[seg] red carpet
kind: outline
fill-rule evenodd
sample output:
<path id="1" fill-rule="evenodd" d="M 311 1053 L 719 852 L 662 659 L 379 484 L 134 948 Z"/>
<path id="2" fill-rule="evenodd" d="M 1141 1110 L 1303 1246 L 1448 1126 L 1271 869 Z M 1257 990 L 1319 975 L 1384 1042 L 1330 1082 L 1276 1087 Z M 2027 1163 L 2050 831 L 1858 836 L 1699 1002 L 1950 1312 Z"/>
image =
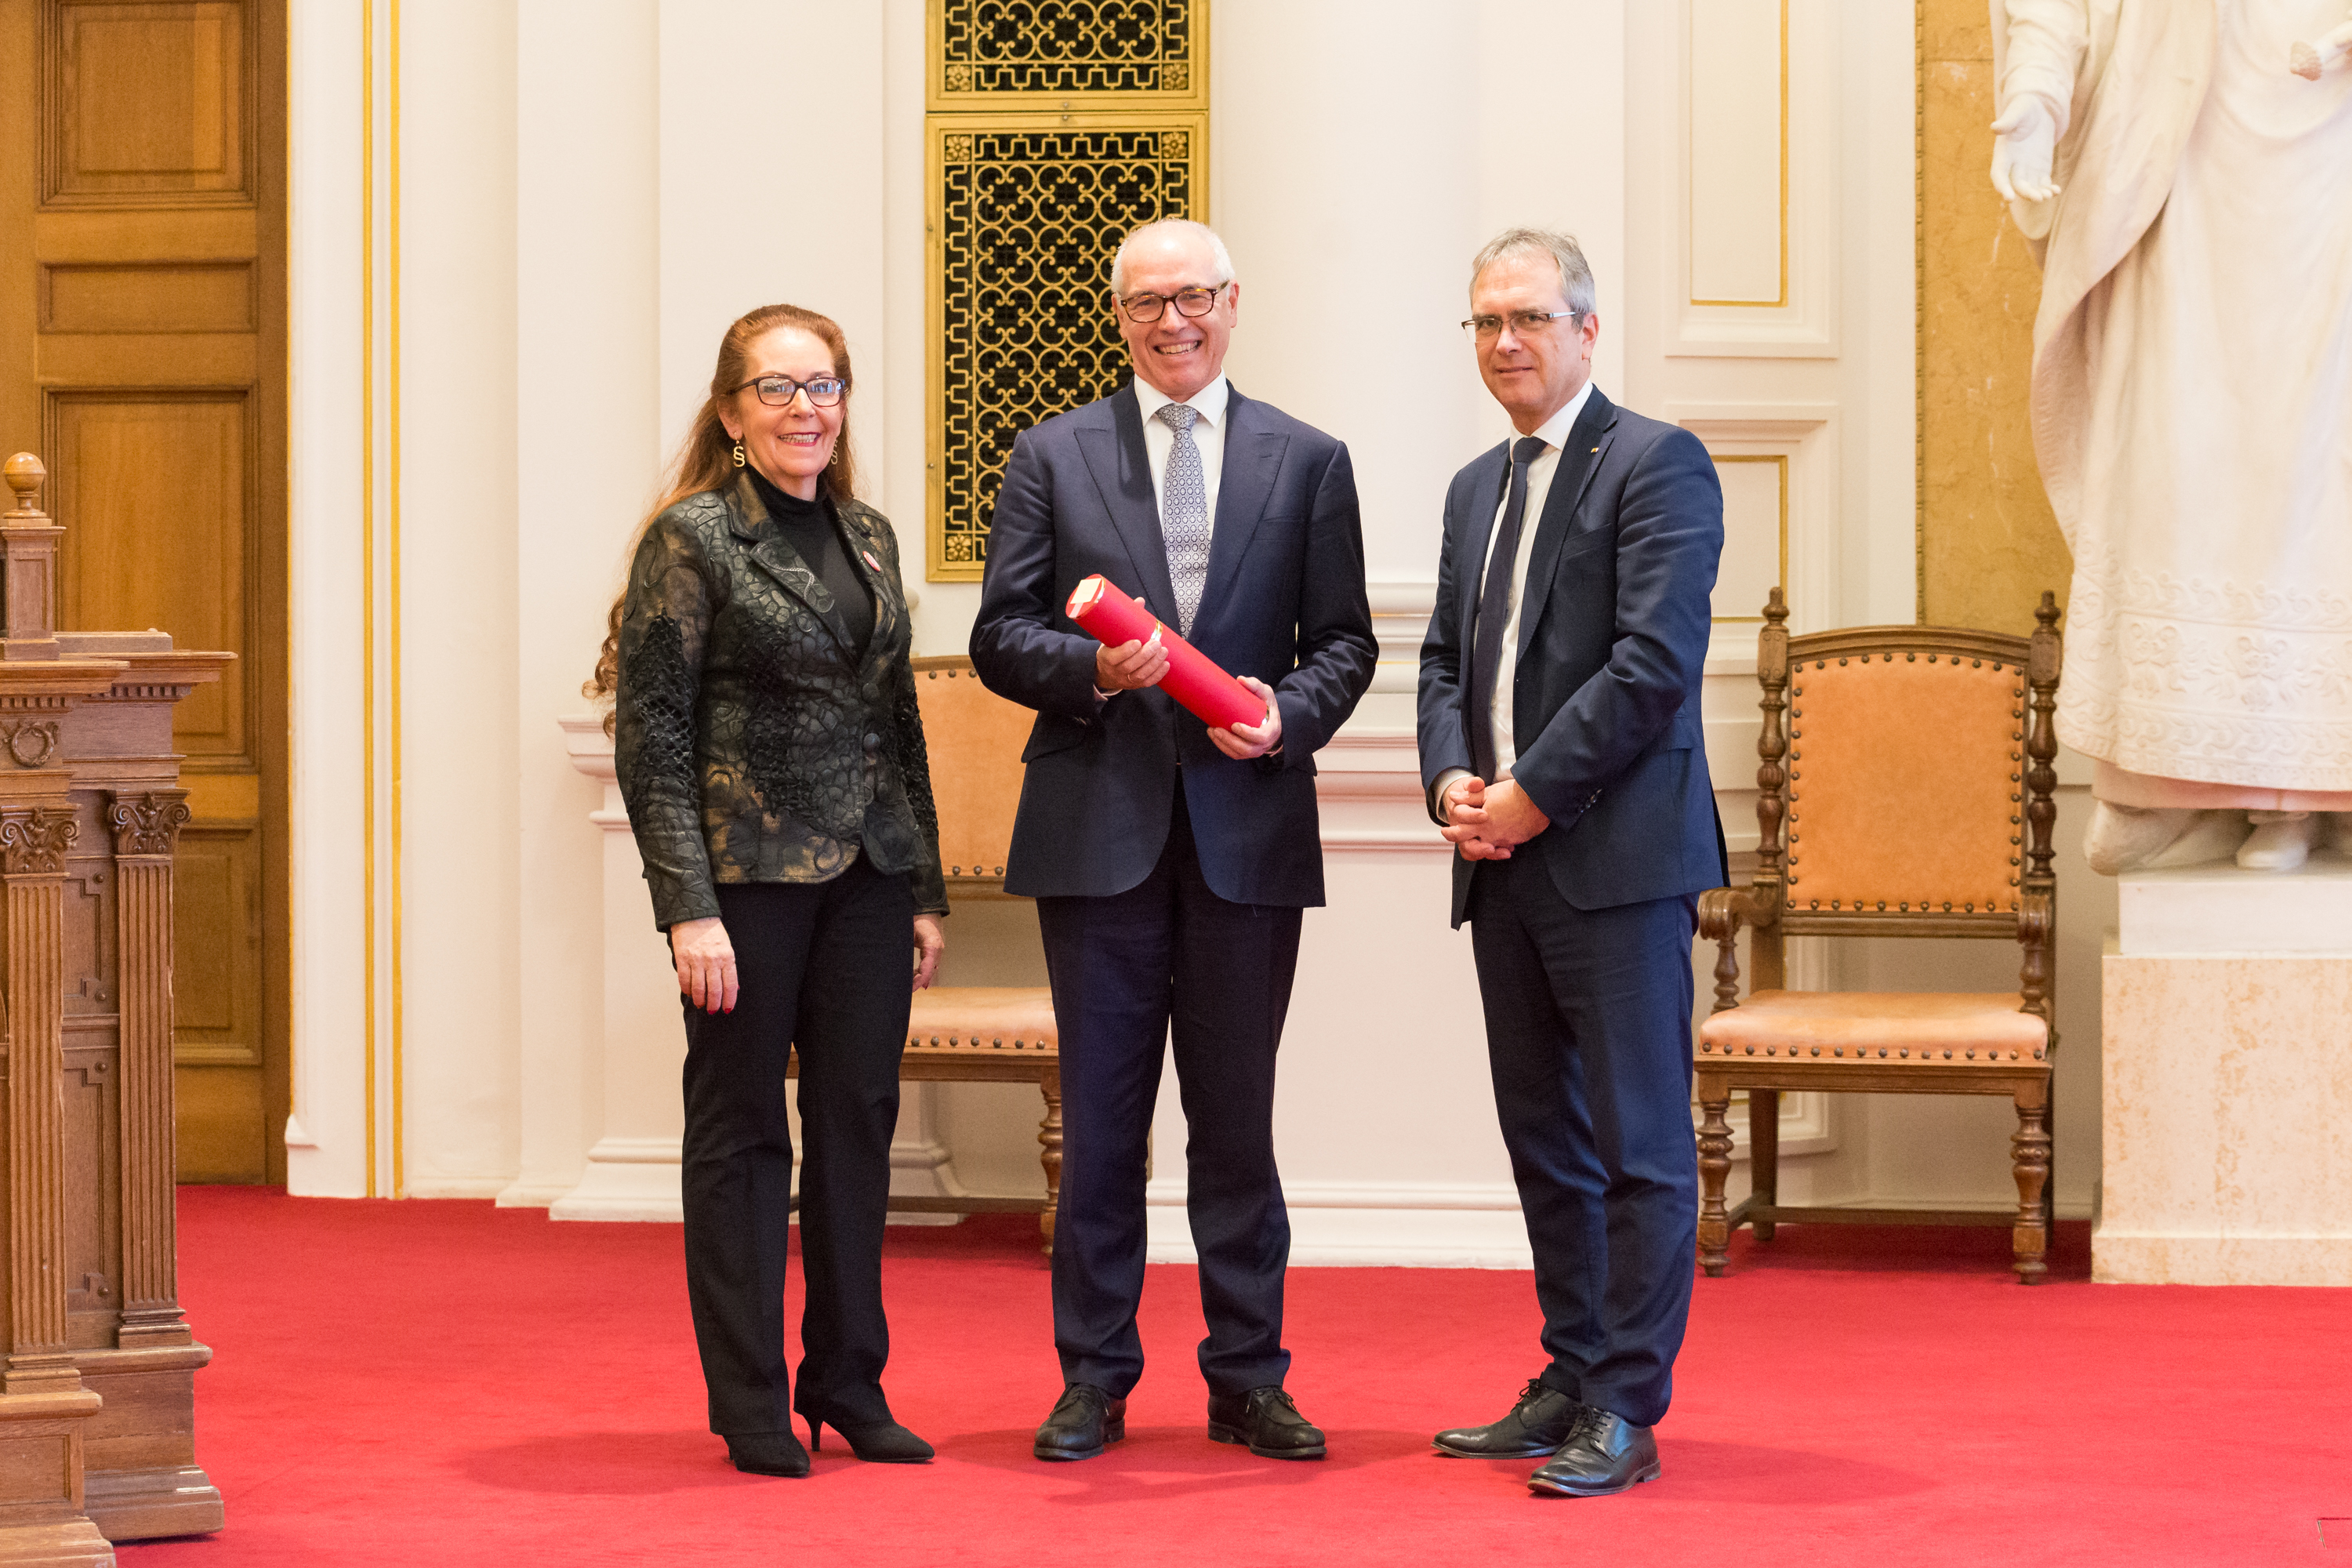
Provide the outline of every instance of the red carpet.
<path id="1" fill-rule="evenodd" d="M 346 1203 L 220 1188 L 182 1191 L 182 1285 L 192 1321 L 217 1359 L 198 1379 L 198 1455 L 226 1496 L 227 1529 L 215 1537 L 124 1547 L 125 1568 L 316 1564 L 688 1564 L 824 1560 L 843 1564 L 1475 1563 L 1979 1564 L 2329 1563 L 2316 1521 L 2352 1515 L 2352 1300 L 2344 1292 L 2092 1287 L 2082 1226 L 2063 1228 L 2053 1283 L 2032 1291 L 2006 1282 L 2005 1233 L 1784 1228 L 1762 1263 L 1744 1237 L 1730 1277 L 1700 1281 L 1674 1412 L 1660 1430 L 1665 1479 L 1613 1500 L 1535 1500 L 1519 1483 L 1529 1464 L 1441 1460 L 1425 1443 L 1437 1426 L 1499 1415 L 1537 1363 L 1529 1279 L 1506 1272 L 1310 1268 L 1290 1275 L 1291 1389 L 1332 1439 L 1326 1463 L 1273 1463 L 1206 1442 L 1193 1345 L 1202 1331 L 1192 1270 L 1153 1268 L 1143 1318 L 1151 1367 L 1130 1405 L 1129 1441 L 1096 1461 L 1048 1467 L 1028 1458 L 1029 1434 L 1057 1392 L 1044 1265 L 1024 1221 L 981 1218 L 950 1229 L 892 1228 L 887 1275 L 896 1345 L 888 1383 L 897 1413 L 941 1448 L 932 1467 L 870 1467 L 828 1448 L 803 1482 L 738 1476 L 704 1426 L 675 1226 L 550 1224 L 541 1213 L 452 1202 Z"/>

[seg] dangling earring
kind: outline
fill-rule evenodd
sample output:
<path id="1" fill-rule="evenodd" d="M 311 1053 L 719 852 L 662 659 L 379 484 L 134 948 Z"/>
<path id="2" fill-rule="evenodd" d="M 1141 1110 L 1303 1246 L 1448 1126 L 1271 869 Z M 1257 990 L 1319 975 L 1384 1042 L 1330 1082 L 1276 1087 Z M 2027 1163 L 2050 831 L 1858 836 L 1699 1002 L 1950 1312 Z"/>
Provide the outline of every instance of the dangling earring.
<path id="1" fill-rule="evenodd" d="M 840 447 L 837 441 L 828 458 L 828 466 L 838 466 L 840 452 Z"/>
<path id="2" fill-rule="evenodd" d="M 739 438 L 733 445 L 731 455 L 732 463 L 735 468 L 740 468 L 746 467 L 746 456 L 744 448 Z"/>

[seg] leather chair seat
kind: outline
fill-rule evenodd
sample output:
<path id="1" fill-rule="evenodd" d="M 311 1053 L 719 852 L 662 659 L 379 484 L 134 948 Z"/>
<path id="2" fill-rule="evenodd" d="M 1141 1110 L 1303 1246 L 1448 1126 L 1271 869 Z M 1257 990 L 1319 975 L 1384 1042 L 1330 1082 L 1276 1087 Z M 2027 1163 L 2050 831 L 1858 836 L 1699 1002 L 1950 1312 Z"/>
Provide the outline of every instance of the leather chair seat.
<path id="1" fill-rule="evenodd" d="M 1785 1061 L 1869 1061 L 1930 1067 L 1992 1062 L 2030 1062 L 2046 1059 L 2049 1035 L 2042 1018 L 2020 1011 L 2021 997 L 2015 994 L 1829 993 L 1764 991 L 1704 1020 L 1699 1030 L 1700 1058 L 1769 1058 Z"/>
<path id="2" fill-rule="evenodd" d="M 1048 987 L 957 987 L 930 988 L 913 994 L 907 1047 L 922 1052 L 1056 1053 L 1059 1038 Z"/>

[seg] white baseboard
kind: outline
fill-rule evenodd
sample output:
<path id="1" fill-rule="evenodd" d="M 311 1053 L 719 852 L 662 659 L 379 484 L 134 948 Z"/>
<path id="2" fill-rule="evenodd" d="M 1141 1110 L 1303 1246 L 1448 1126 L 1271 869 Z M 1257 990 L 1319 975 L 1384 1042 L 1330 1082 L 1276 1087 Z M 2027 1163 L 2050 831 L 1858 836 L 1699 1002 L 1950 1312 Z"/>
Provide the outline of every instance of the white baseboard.
<path id="1" fill-rule="evenodd" d="M 465 1178 L 453 1177 L 407 1181 L 404 1195 L 416 1199 L 496 1199 L 510 1186 L 510 1182 L 503 1177 Z"/>
<path id="2" fill-rule="evenodd" d="M 577 1181 L 539 1184 L 519 1178 L 496 1194 L 495 1204 L 499 1208 L 547 1208 L 573 1189 Z"/>

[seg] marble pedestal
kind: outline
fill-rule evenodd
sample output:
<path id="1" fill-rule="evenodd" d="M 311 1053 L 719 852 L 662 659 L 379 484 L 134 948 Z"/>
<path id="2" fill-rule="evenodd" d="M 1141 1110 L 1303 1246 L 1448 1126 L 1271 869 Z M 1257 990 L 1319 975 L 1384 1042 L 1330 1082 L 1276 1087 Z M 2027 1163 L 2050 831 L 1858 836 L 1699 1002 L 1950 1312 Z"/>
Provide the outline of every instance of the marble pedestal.
<path id="1" fill-rule="evenodd" d="M 2103 963 L 2103 1186 L 2093 1247 L 2094 1278 L 2103 1282 L 2352 1286 L 2352 862 L 2330 852 L 2287 875 L 2244 872 L 2231 865 L 2126 873 L 2119 879 L 2119 927 Z"/>

